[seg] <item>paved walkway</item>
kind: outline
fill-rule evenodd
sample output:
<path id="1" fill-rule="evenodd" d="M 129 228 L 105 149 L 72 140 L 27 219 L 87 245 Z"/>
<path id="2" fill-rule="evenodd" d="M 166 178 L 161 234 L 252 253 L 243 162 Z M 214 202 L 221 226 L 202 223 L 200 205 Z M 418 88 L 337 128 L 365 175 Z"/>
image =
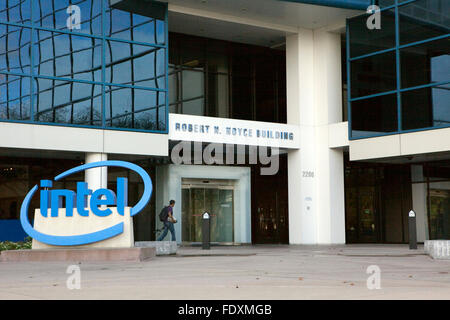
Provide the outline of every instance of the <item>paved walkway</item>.
<path id="1" fill-rule="evenodd" d="M 195 247 L 180 247 L 176 256 L 160 256 L 150 261 L 139 263 L 112 262 L 104 263 L 79 263 L 81 274 L 81 290 L 67 290 L 66 282 L 69 276 L 66 271 L 70 263 L 53 262 L 39 263 L 0 263 L 0 299 L 450 299 L 450 261 L 434 260 L 423 253 L 423 247 L 411 252 L 406 245 L 357 245 L 335 246 L 263 246 L 212 247 L 210 251 Z M 367 289 L 367 268 L 371 265 L 377 265 L 380 269 L 381 288 L 372 290 Z"/>

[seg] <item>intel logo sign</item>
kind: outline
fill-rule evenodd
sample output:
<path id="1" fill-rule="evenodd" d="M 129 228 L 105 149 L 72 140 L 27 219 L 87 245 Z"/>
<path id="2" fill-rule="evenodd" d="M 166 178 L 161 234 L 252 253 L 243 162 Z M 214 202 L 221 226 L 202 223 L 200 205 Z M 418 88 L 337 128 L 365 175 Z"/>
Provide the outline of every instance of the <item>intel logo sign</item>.
<path id="1" fill-rule="evenodd" d="M 117 180 L 117 195 L 112 190 L 104 189 L 90 190 L 86 182 L 77 182 L 76 192 L 71 190 L 61 189 L 51 189 L 53 185 L 53 180 L 40 180 L 40 212 L 43 218 L 48 219 L 57 218 L 59 214 L 59 202 L 64 197 L 66 204 L 65 216 L 69 219 L 75 214 L 85 217 L 89 217 L 90 213 L 99 217 L 106 217 L 112 214 L 112 210 L 106 206 L 116 206 L 118 214 L 123 216 L 127 206 L 128 182 L 127 178 L 119 177 Z M 87 234 L 66 236 L 45 234 L 34 229 L 28 219 L 28 213 L 30 202 L 33 197 L 38 190 L 38 185 L 35 185 L 27 194 L 21 206 L 20 217 L 22 227 L 29 236 L 43 243 L 60 246 L 68 246 L 88 244 L 104 240 L 113 237 L 122 233 L 124 228 L 123 222 L 118 223 L 108 228 Z M 123 161 L 101 161 L 86 164 L 73 168 L 62 173 L 55 177 L 54 181 L 58 181 L 72 174 L 89 169 L 100 167 L 121 167 L 134 171 L 141 176 L 144 184 L 144 191 L 142 197 L 135 206 L 130 209 L 130 216 L 134 216 L 142 210 L 150 200 L 152 192 L 152 183 L 150 177 L 146 171 L 135 164 Z"/>

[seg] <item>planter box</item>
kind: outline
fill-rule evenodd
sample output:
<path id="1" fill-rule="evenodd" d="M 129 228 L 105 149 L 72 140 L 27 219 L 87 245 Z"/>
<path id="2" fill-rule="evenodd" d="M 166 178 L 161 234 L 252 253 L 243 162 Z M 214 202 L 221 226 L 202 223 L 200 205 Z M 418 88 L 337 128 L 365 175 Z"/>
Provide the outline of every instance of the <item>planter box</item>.
<path id="1" fill-rule="evenodd" d="M 424 251 L 434 259 L 445 259 L 450 260 L 450 240 L 426 240 L 424 244 Z"/>

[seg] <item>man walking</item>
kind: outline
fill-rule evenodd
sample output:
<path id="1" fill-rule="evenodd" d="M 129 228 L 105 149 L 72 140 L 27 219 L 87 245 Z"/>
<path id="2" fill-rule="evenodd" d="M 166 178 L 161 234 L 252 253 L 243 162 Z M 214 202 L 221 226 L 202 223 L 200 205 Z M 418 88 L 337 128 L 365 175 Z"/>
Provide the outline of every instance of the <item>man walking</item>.
<path id="1" fill-rule="evenodd" d="M 161 235 L 158 237 L 157 241 L 162 241 L 166 236 L 169 230 L 171 234 L 172 241 L 176 241 L 174 226 L 174 223 L 176 223 L 176 219 L 173 216 L 173 208 L 175 204 L 175 200 L 170 200 L 169 204 L 170 205 L 164 208 L 163 208 L 159 216 L 160 220 L 164 223 L 163 231 Z"/>

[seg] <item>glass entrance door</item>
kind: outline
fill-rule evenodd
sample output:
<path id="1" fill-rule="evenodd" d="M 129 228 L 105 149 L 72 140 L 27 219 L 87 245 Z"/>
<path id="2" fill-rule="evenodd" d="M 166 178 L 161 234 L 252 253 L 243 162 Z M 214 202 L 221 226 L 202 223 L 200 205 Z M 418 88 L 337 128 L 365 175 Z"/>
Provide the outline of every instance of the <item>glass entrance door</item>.
<path id="1" fill-rule="evenodd" d="M 234 216 L 233 208 L 234 188 L 228 181 L 217 181 L 205 183 L 201 181 L 192 181 L 195 183 L 184 183 L 182 187 L 182 241 L 190 243 L 201 242 L 202 238 L 201 227 L 202 229 L 202 214 L 207 211 L 211 216 L 210 235 L 212 243 L 233 243 L 234 239 L 233 214 Z"/>

